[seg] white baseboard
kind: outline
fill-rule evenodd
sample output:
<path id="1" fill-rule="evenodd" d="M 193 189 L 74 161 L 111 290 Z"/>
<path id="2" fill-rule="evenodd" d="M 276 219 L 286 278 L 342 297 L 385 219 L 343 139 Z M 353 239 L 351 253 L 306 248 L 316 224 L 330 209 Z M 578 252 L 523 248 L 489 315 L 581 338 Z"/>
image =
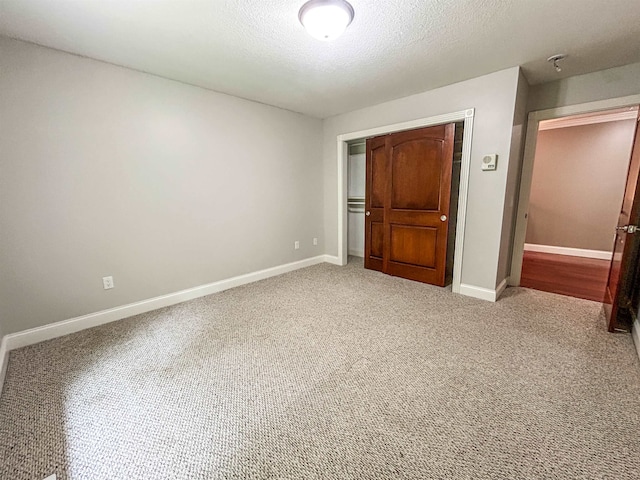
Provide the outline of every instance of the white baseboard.
<path id="1" fill-rule="evenodd" d="M 338 257 L 337 256 L 327 255 L 326 254 L 322 257 L 324 258 L 324 262 L 340 266 L 343 266 Z"/>
<path id="2" fill-rule="evenodd" d="M 510 281 L 510 277 L 506 277 L 508 278 L 503 279 L 497 287 L 496 290 L 496 301 L 498 300 L 507 287 Z"/>
<path id="3" fill-rule="evenodd" d="M 364 256 L 364 252 L 363 250 L 349 249 L 348 251 L 348 255 L 363 258 Z"/>
<path id="4" fill-rule="evenodd" d="M 325 262 L 336 265 L 342 265 L 337 256 L 327 255 L 321 255 L 315 257 L 215 282 L 157 297 L 61 321 L 11 334 L 5 335 L 0 344 L 0 393 L 4 382 L 8 361 L 9 351 L 108 323 L 201 297 L 310 266 Z M 506 279 L 499 285 L 497 290 L 493 290 L 462 284 L 459 293 L 469 296 L 495 302 L 506 286 Z"/>
<path id="5" fill-rule="evenodd" d="M 495 302 L 506 286 L 506 282 L 507 281 L 503 280 L 497 290 L 488 289 L 471 285 L 465 284 L 461 284 L 459 293 L 468 296 L 492 302 Z M 502 288 L 499 294 L 498 289 Z"/>
<path id="6" fill-rule="evenodd" d="M 81 316 L 11 334 L 5 335 L 2 345 L 6 347 L 7 351 L 34 344 L 86 329 L 179 303 L 208 295 L 310 266 L 328 261 L 325 254 L 315 257 L 215 282 L 161 296 Z"/>
<path id="7" fill-rule="evenodd" d="M 634 342 L 639 359 L 640 359 L 640 321 L 637 319 L 635 319 L 632 329 L 632 334 L 633 342 Z"/>
<path id="8" fill-rule="evenodd" d="M 4 381 L 6 374 L 8 364 L 9 352 L 7 346 L 7 339 L 5 335 L 1 340 L 0 345 L 0 395 L 2 392 L 2 388 L 4 384 Z"/>
<path id="9" fill-rule="evenodd" d="M 554 254 L 590 258 L 607 260 L 611 260 L 612 256 L 612 252 L 606 251 L 583 249 L 564 247 L 534 244 L 525 243 L 524 248 L 525 251 L 529 251 Z"/>

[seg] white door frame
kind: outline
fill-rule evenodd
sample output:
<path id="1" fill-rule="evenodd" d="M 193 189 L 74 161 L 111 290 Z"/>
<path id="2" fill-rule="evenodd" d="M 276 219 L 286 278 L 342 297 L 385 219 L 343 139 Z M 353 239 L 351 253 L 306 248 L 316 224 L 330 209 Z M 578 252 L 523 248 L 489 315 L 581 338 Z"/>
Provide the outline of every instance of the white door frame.
<path id="1" fill-rule="evenodd" d="M 628 96 L 550 109 L 531 112 L 528 117 L 528 122 L 521 174 L 521 179 L 515 230 L 513 243 L 511 269 L 509 282 L 510 286 L 519 286 L 520 282 L 527 225 L 527 219 L 532 181 L 538 130 L 541 121 L 575 115 L 636 105 L 640 104 L 640 95 Z"/>
<path id="2" fill-rule="evenodd" d="M 455 122 L 464 121 L 464 125 L 458 206 L 452 287 L 452 292 L 460 293 L 465 227 L 471 154 L 471 146 L 474 116 L 475 112 L 473 108 L 442 115 L 429 117 L 360 131 L 342 134 L 337 136 L 338 182 L 338 263 L 346 266 L 348 254 L 348 223 L 347 205 L 348 183 L 348 142 L 352 141 L 400 131 Z"/>

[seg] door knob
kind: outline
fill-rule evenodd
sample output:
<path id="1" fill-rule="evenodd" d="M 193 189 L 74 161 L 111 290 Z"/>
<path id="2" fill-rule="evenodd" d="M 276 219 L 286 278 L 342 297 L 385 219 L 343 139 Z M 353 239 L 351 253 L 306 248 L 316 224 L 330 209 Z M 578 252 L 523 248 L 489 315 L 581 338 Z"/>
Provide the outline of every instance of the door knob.
<path id="1" fill-rule="evenodd" d="M 443 222 L 447 220 L 447 216 L 445 215 L 441 215 L 440 220 Z"/>
<path id="2" fill-rule="evenodd" d="M 370 216 L 371 212 L 370 211 L 366 211 L 365 215 L 368 216 Z"/>

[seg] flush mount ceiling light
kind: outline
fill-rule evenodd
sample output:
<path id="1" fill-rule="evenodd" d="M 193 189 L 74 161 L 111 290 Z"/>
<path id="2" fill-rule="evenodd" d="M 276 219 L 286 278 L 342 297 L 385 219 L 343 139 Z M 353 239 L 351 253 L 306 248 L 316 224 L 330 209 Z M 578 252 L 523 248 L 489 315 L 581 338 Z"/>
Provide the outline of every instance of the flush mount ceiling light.
<path id="1" fill-rule="evenodd" d="M 354 15 L 353 7 L 346 0 L 310 0 L 302 6 L 299 12 L 299 19 L 302 24 L 310 35 L 320 40 L 327 41 L 332 40 L 340 36 L 346 29 L 348 25 L 352 22 Z"/>

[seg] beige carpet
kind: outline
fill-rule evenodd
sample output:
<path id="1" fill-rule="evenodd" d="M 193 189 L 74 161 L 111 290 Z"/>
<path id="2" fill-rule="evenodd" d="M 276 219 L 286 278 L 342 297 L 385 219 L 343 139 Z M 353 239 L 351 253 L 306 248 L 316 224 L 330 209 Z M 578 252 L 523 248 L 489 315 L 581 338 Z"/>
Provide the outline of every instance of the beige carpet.
<path id="1" fill-rule="evenodd" d="M 411 478 L 500 479 L 640 479 L 640 366 L 629 335 L 605 333 L 598 303 L 524 289 L 510 289 L 496 305 L 453 294 L 449 291 L 366 271 L 356 262 L 344 267 L 320 265 L 12 352 L 5 387 L 0 402 L 0 478 L 39 480 L 54 472 L 62 479 L 379 479 Z"/>

